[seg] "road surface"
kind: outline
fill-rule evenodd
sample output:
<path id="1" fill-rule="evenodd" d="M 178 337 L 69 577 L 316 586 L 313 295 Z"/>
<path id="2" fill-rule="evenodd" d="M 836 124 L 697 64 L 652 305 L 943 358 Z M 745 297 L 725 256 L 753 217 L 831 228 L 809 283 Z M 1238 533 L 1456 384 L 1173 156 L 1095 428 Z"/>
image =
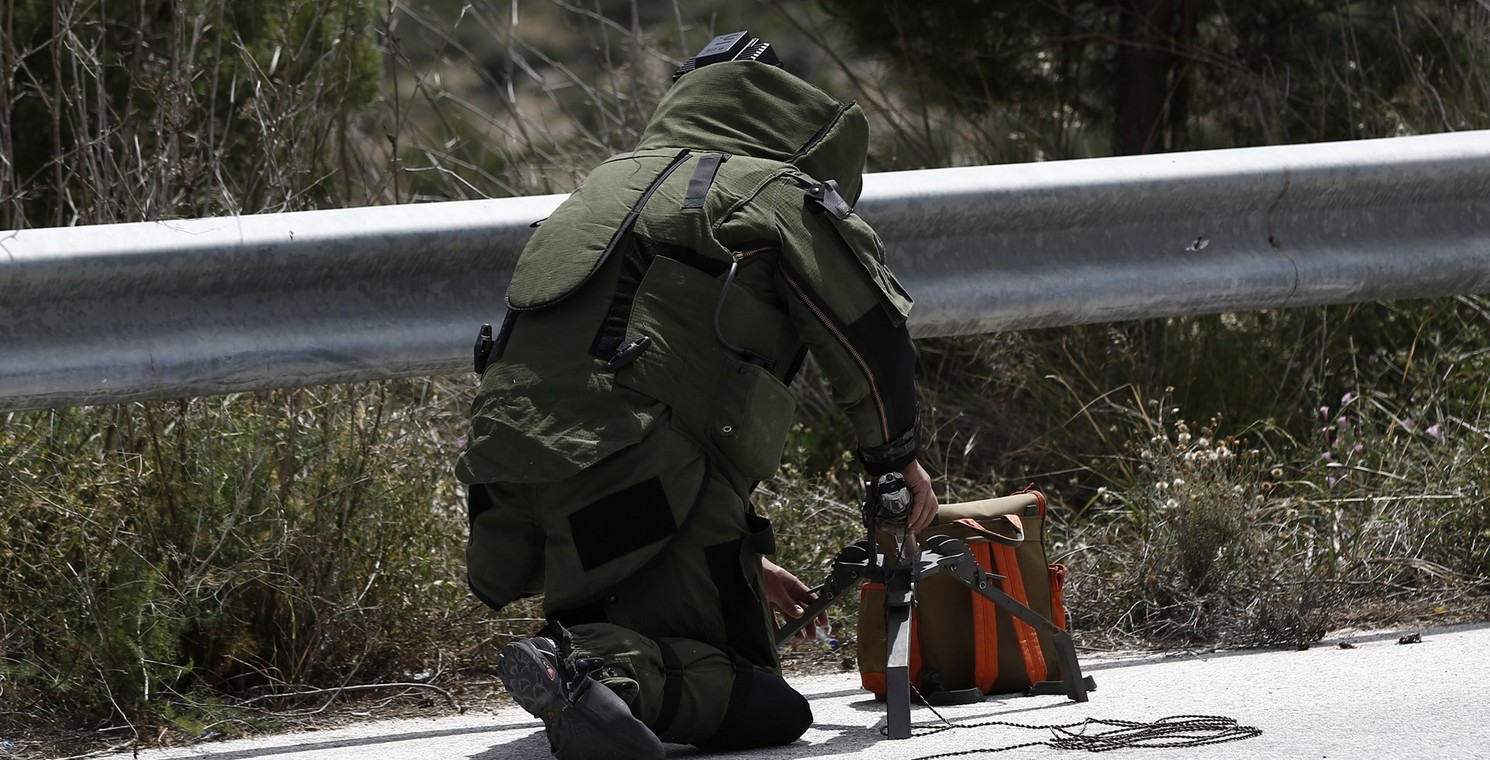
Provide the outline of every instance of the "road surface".
<path id="1" fill-rule="evenodd" d="M 1232 758 L 1251 760 L 1290 758 L 1490 759 L 1490 623 L 1446 628 L 1385 631 L 1332 637 L 1306 650 L 1272 650 L 1192 654 L 1087 656 L 1082 668 L 1098 682 L 1087 703 L 1073 703 L 1062 697 L 999 697 L 974 705 L 938 709 L 947 720 L 960 724 L 1001 721 L 1041 725 L 1071 723 L 1091 718 L 1146 722 L 1177 715 L 1215 715 L 1262 730 L 1259 736 L 1220 744 L 1189 748 L 1124 747 L 1106 755 L 1114 760 Z M 352 757 L 386 760 L 543 760 L 550 757 L 541 724 L 516 707 L 496 713 L 378 722 L 342 729 L 201 744 L 194 747 L 111 755 L 106 760 L 205 758 L 212 760 L 328 760 Z M 957 728 L 931 733 L 941 722 L 927 707 L 914 708 L 916 736 L 898 742 L 882 738 L 884 707 L 858 688 L 857 674 L 800 677 L 792 682 L 810 698 L 817 723 L 799 742 L 785 747 L 720 757 L 804 760 L 811 758 L 876 758 L 914 760 L 943 753 L 995 749 L 1050 739 L 1052 731 L 998 726 Z M 963 757 L 1029 758 L 1075 756 L 1047 745 Z M 691 747 L 668 745 L 670 759 L 710 756 Z M 1420 633 L 1419 643 L 1398 643 L 1401 636 Z"/>

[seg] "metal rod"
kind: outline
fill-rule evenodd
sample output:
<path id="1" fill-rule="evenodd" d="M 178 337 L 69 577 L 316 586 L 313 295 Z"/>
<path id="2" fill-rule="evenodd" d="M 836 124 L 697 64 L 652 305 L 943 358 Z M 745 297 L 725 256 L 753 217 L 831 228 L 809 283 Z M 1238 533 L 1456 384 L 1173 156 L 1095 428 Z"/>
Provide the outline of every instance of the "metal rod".
<path id="1" fill-rule="evenodd" d="M 909 567 L 897 566 L 887 569 L 885 582 L 886 668 L 886 703 L 887 737 L 891 739 L 904 739 L 911 737 L 910 676 L 911 615 L 913 600 L 913 578 Z"/>
<path id="2" fill-rule="evenodd" d="M 884 238 L 891 265 L 917 300 L 910 326 L 918 338 L 1156 317 L 1490 292 L 1490 131 L 1347 142 L 867 175 L 858 211 Z M 501 322 L 506 284 L 533 221 L 546 217 L 564 196 L 536 197 L 0 232 L 0 411 L 153 399 L 457 372 L 469 368 L 470 346 L 480 324 Z"/>

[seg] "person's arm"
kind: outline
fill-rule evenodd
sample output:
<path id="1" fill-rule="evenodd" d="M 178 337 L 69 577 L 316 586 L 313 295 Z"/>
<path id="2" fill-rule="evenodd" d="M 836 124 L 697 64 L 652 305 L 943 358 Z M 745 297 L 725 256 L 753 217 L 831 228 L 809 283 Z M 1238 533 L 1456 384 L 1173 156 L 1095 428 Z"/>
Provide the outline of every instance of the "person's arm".
<path id="1" fill-rule="evenodd" d="M 924 527 L 934 519 L 938 507 L 929 476 L 916 460 L 921 448 L 915 375 L 916 351 L 906 324 L 912 301 L 885 266 L 882 240 L 855 214 L 839 221 L 828 212 L 814 212 L 796 181 L 779 177 L 718 223 L 716 231 L 721 242 L 735 250 L 761 246 L 763 229 L 772 232 L 765 240 L 779 251 L 775 270 L 776 294 L 788 312 L 798 340 L 813 354 L 831 386 L 835 404 L 845 412 L 855 432 L 857 458 L 871 477 L 900 471 L 913 495 L 912 524 Z"/>
<path id="2" fill-rule="evenodd" d="M 784 256 L 779 272 L 784 297 L 799 337 L 818 361 L 832 389 L 835 404 L 846 413 L 856 432 L 858 458 L 871 476 L 902 470 L 921 449 L 917 421 L 917 398 L 914 375 L 916 352 L 902 317 L 882 307 L 868 277 L 851 259 L 848 266 L 830 267 L 826 260 L 815 271 Z M 823 259 L 853 255 L 845 252 L 825 251 Z"/>
<path id="3" fill-rule="evenodd" d="M 910 300 L 883 264 L 883 251 L 877 235 L 859 220 L 848 226 L 821 214 L 804 218 L 803 237 L 796 246 L 785 246 L 779 272 L 783 295 L 801 339 L 815 356 L 833 388 L 835 401 L 853 423 L 858 441 L 857 457 L 870 477 L 900 471 L 914 497 L 908 526 L 918 530 L 931 524 L 939 508 L 929 476 L 917 460 L 921 447 L 915 374 L 916 351 L 907 327 Z"/>

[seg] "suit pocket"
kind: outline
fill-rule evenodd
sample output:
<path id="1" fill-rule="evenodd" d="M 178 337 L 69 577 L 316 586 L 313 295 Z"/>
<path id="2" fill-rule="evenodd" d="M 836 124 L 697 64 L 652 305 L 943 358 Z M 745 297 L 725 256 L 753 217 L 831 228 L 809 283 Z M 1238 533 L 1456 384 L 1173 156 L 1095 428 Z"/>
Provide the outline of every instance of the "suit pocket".
<path id="1" fill-rule="evenodd" d="M 706 435 L 708 443 L 747 479 L 764 480 L 771 478 L 778 468 L 795 409 L 795 401 L 787 386 L 759 366 L 730 357 L 721 364 L 709 426 Z"/>

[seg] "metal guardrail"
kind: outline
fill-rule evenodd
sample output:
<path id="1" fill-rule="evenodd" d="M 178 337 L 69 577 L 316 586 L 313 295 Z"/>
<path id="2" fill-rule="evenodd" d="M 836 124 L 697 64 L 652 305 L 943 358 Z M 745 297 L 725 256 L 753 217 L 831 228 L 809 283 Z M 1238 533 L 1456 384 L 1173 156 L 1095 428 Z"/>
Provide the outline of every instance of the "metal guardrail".
<path id="1" fill-rule="evenodd" d="M 1376 140 L 868 175 L 858 210 L 883 235 L 893 267 L 917 301 L 910 326 L 917 337 L 1284 307 L 1490 292 L 1490 131 Z M 564 196 L 532 197 L 84 227 L 0 232 L 0 411 L 168 398 L 466 370 L 476 326 L 500 321 L 506 282 L 533 221 L 545 217 Z"/>

